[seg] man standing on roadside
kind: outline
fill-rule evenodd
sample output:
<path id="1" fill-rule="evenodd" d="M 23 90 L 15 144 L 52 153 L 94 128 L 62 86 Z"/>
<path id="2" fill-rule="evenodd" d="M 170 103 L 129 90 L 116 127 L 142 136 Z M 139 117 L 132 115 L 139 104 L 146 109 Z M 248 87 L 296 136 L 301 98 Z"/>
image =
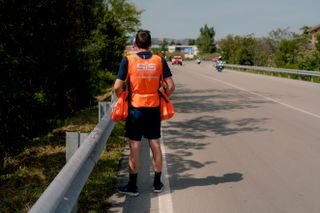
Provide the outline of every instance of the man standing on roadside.
<path id="1" fill-rule="evenodd" d="M 129 140 L 130 153 L 128 162 L 129 166 L 129 180 L 127 185 L 119 187 L 118 190 L 121 193 L 133 196 L 139 196 L 137 185 L 137 177 L 140 164 L 139 157 L 142 137 L 147 138 L 153 155 L 152 163 L 155 174 L 153 184 L 153 191 L 158 193 L 162 191 L 165 185 L 161 182 L 162 160 L 162 153 L 160 143 L 160 130 L 161 126 L 160 111 L 160 100 L 158 92 L 161 84 L 161 78 L 164 82 L 168 96 L 172 94 L 175 88 L 171 72 L 165 59 L 151 53 L 151 36 L 149 31 L 145 30 L 139 30 L 136 35 L 134 45 L 138 49 L 138 53 L 127 56 L 122 60 L 114 87 L 117 96 L 119 97 L 123 89 L 125 82 L 128 82 L 130 95 L 129 108 L 129 114 L 126 122 L 125 131 L 125 135 Z"/>

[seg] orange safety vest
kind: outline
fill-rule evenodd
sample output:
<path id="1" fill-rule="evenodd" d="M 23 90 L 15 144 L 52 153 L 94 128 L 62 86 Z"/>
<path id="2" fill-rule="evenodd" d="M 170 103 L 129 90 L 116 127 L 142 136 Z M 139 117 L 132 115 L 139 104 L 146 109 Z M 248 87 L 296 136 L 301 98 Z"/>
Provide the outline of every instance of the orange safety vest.
<path id="1" fill-rule="evenodd" d="M 140 57 L 136 54 L 127 56 L 128 60 L 128 72 L 130 84 L 131 101 L 131 105 L 138 108 L 141 107 L 156 107 L 160 104 L 158 91 L 160 84 L 160 80 L 162 72 L 162 62 L 161 57 L 156 55 L 152 55 L 152 57 L 148 59 L 144 59 Z"/>

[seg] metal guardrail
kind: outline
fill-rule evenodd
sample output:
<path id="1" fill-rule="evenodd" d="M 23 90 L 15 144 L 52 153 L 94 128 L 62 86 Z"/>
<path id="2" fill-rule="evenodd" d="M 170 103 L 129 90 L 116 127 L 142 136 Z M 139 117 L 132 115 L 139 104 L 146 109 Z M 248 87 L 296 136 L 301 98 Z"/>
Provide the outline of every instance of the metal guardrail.
<path id="1" fill-rule="evenodd" d="M 38 213 L 71 212 L 77 202 L 78 197 L 90 174 L 96 164 L 114 127 L 115 123 L 111 121 L 109 114 L 112 107 L 109 107 L 104 115 L 92 132 L 87 137 L 79 148 L 72 156 L 56 177 L 50 184 L 45 191 L 33 206 L 29 212 L 32 213 Z"/>
<path id="2" fill-rule="evenodd" d="M 316 77 L 320 77 L 320 72 L 318 71 L 313 71 L 299 70 L 293 69 L 275 68 L 271 67 L 253 66 L 237 65 L 229 64 L 225 64 L 224 66 L 229 68 L 236 69 L 242 69 L 255 70 L 271 72 L 278 73 L 284 73 L 288 74 L 289 79 L 290 78 L 290 74 L 294 74 L 300 76 L 309 76 L 311 77 L 311 81 L 313 81 L 313 77 L 316 76 Z"/>

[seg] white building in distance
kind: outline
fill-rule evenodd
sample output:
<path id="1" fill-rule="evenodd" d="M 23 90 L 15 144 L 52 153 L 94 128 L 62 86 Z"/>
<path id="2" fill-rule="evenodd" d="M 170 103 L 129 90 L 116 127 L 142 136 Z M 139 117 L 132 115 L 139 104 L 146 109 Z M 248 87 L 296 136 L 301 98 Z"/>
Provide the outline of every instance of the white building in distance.
<path id="1" fill-rule="evenodd" d="M 190 59 L 194 58 L 194 56 L 198 54 L 199 51 L 198 50 L 197 46 L 193 45 L 169 45 L 168 48 L 168 52 L 171 53 L 177 52 L 181 52 L 183 53 L 185 58 L 192 58 Z"/>

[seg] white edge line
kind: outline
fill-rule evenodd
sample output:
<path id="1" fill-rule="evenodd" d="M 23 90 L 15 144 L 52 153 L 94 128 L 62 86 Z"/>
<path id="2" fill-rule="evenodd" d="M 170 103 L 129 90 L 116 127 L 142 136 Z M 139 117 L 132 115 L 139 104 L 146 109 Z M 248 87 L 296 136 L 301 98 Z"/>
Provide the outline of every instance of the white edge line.
<path id="1" fill-rule="evenodd" d="M 211 79 L 221 83 L 237 89 L 244 91 L 249 93 L 263 98 L 271 101 L 282 105 L 292 109 L 309 115 L 320 119 L 320 115 L 310 112 L 307 111 L 300 108 L 296 107 L 290 105 L 276 100 L 272 98 L 268 97 L 262 95 L 248 90 L 234 85 L 218 79 L 216 79 L 210 76 L 204 75 L 200 73 L 197 74 L 199 74 L 206 77 L 206 78 L 210 77 Z"/>
<path id="2" fill-rule="evenodd" d="M 167 164 L 165 156 L 166 153 L 165 148 L 162 129 L 161 127 L 161 136 L 162 134 L 161 141 L 161 147 L 163 160 L 162 173 L 162 180 L 165 186 L 164 191 L 160 193 L 158 197 L 159 199 L 159 213 L 174 213 L 173 208 L 171 192 L 168 173 Z"/>

